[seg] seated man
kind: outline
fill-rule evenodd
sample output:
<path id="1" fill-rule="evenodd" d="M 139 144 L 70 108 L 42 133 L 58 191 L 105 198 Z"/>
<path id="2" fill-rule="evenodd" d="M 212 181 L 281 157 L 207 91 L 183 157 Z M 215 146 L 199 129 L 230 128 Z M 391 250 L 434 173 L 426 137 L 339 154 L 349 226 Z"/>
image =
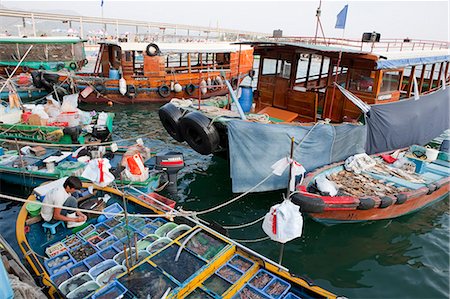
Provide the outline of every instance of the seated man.
<path id="1" fill-rule="evenodd" d="M 77 190 L 81 189 L 82 185 L 81 180 L 77 177 L 71 176 L 66 179 L 63 185 L 50 190 L 45 197 L 43 203 L 74 208 L 78 208 L 77 199 L 70 195 Z M 41 211 L 41 215 L 44 220 L 48 222 L 53 222 L 61 220 L 67 222 L 67 227 L 70 228 L 82 225 L 88 219 L 82 212 L 47 206 L 42 206 Z"/>

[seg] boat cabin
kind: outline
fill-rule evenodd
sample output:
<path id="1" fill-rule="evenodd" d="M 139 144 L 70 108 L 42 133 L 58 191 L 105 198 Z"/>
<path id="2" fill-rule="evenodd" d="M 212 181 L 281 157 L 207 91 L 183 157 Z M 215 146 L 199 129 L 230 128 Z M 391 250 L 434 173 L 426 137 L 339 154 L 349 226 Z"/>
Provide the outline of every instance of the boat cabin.
<path id="1" fill-rule="evenodd" d="M 64 69 L 75 71 L 80 70 L 87 62 L 84 47 L 84 40 L 78 37 L 16 37 L 10 36 L 8 37 L 0 37 L 0 72 L 4 74 L 11 73 L 14 68 L 20 63 L 20 67 L 19 71 L 26 72 L 30 69 L 36 69 L 56 71 Z"/>
<path id="2" fill-rule="evenodd" d="M 328 118 L 333 122 L 349 121 L 358 119 L 362 112 L 334 86 L 334 82 L 348 90 L 369 105 L 391 102 L 410 97 L 413 92 L 414 76 L 417 80 L 419 93 L 428 93 L 442 86 L 442 78 L 449 82 L 449 65 L 450 57 L 447 50 L 374 53 L 358 50 L 303 43 L 285 42 L 254 42 L 249 44 L 253 46 L 255 57 L 259 57 L 258 78 L 257 85 L 254 97 L 256 102 L 256 111 L 289 121 L 295 120 L 306 122 L 314 122 L 319 118 L 323 119 Z"/>
<path id="3" fill-rule="evenodd" d="M 226 43 L 131 43 L 105 42 L 101 44 L 93 75 L 117 80 L 121 77 L 126 80 L 127 88 L 127 96 L 131 98 L 161 99 L 175 97 L 192 97 L 196 96 L 207 97 L 226 93 L 226 88 L 223 83 L 222 74 L 236 86 L 238 78 L 243 78 L 253 67 L 253 49 L 247 45 L 235 45 Z M 117 87 L 117 81 L 108 81 L 107 85 Z M 201 86 L 202 94 L 193 92 Z"/>

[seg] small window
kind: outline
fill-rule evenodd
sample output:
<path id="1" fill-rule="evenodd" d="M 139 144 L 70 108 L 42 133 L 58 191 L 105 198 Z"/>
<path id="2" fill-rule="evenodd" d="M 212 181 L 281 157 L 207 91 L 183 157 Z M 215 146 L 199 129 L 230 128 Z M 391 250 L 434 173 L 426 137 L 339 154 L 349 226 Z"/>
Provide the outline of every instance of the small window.
<path id="1" fill-rule="evenodd" d="M 132 61 L 132 52 L 130 51 L 126 51 L 125 54 L 125 60 L 128 62 Z"/>
<path id="2" fill-rule="evenodd" d="M 276 59 L 272 59 L 264 58 L 263 61 L 262 71 L 262 75 L 274 75 L 277 73 L 277 61 Z M 279 66 L 278 66 L 279 69 L 281 67 Z"/>
<path id="3" fill-rule="evenodd" d="M 366 70 L 351 69 L 350 72 L 349 89 L 351 90 L 365 92 L 372 92 L 373 88 L 375 73 L 374 71 Z"/>
<path id="4" fill-rule="evenodd" d="M 385 71 L 387 72 L 383 72 L 383 75 L 381 84 L 380 93 L 395 91 L 399 90 L 400 78 L 400 71 Z"/>

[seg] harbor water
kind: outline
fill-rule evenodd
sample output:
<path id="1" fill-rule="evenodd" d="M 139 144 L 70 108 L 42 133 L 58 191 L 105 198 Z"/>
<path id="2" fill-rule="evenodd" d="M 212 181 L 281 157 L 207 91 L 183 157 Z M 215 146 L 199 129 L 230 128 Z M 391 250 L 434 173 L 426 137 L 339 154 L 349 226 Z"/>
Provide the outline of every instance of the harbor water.
<path id="1" fill-rule="evenodd" d="M 352 298 L 448 298 L 450 294 L 449 289 L 449 219 L 449 200 L 448 196 L 444 200 L 415 213 L 392 220 L 330 226 L 325 226 L 306 218 L 302 237 L 286 244 L 282 264 L 294 274 L 310 279 L 320 286 L 337 294 Z M 202 210 L 219 204 L 235 196 L 231 191 L 228 162 L 220 157 L 202 156 L 193 151 L 185 144 L 174 141 L 164 130 L 158 119 L 158 104 L 147 104 L 143 105 L 115 105 L 111 107 L 102 106 L 101 109 L 116 112 L 114 139 L 137 137 L 142 134 L 151 134 L 145 137 L 146 144 L 158 152 L 165 150 L 180 151 L 184 154 L 186 166 L 179 174 L 177 201 L 185 210 Z M 252 194 L 222 209 L 203 216 L 205 220 L 228 226 L 247 223 L 264 215 L 272 205 L 280 202 L 282 198 L 281 191 L 258 194 Z M 21 205 L 5 201 L 0 201 L 0 220 L 1 232 L 19 254 L 20 253 L 15 236 L 15 220 Z M 229 236 L 234 239 L 250 241 L 265 237 L 260 222 L 250 227 L 229 231 Z M 279 255 L 280 244 L 268 240 L 261 242 L 245 242 L 246 246 L 276 261 Z M 21 187 L 2 183 L 0 189 L 1 193 L 25 197 L 31 191 Z M 81 105 L 83 110 L 100 110 L 96 105 Z"/>

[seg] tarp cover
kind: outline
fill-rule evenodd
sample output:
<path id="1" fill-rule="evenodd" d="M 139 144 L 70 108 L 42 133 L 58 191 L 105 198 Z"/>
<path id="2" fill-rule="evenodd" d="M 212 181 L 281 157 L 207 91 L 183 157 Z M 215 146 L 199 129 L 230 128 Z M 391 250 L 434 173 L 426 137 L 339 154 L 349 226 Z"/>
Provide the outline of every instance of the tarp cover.
<path id="1" fill-rule="evenodd" d="M 450 88 L 443 90 L 441 89 L 433 93 L 426 95 L 422 95 L 418 100 L 410 99 L 391 103 L 372 105 L 370 112 L 366 115 L 367 133 L 368 132 L 366 150 L 368 154 L 378 153 L 410 146 L 414 144 L 423 145 L 429 142 L 450 128 L 449 120 L 450 102 Z"/>
<path id="2" fill-rule="evenodd" d="M 290 154 L 291 136 L 295 141 L 294 159 L 303 165 L 307 172 L 324 165 L 342 160 L 354 154 L 364 152 L 366 140 L 366 126 L 350 124 L 334 125 L 319 123 L 313 126 L 301 126 L 265 124 L 236 120 L 228 122 L 228 130 L 230 165 L 230 175 L 232 179 L 232 191 L 237 193 L 246 191 L 255 186 L 272 172 L 271 165 Z M 252 192 L 259 192 L 286 188 L 288 183 L 288 170 L 281 176 L 272 176 Z M 303 138 L 310 132 L 306 139 Z M 304 141 L 298 146 L 302 140 Z"/>
<path id="3" fill-rule="evenodd" d="M 450 55 L 445 55 L 441 56 L 423 57 L 405 58 L 401 59 L 383 60 L 378 60 L 376 69 L 394 69 L 417 65 L 423 65 L 449 61 L 450 59 Z"/>

